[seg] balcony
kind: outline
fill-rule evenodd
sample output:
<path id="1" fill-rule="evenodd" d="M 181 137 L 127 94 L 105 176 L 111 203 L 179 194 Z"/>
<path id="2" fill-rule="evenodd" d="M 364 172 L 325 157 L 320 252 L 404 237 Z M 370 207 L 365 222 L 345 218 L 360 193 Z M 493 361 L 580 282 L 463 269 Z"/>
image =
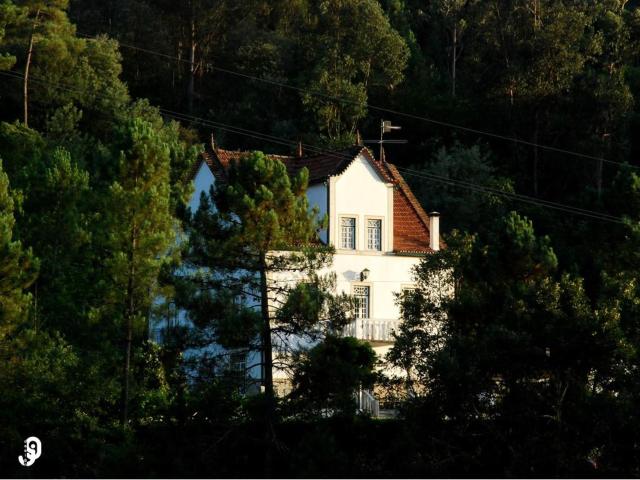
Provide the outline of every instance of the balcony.
<path id="1" fill-rule="evenodd" d="M 392 333 L 399 325 L 400 319 L 381 319 L 359 318 L 352 322 L 344 328 L 344 335 L 354 337 L 358 339 L 373 342 L 380 342 L 389 343 L 394 341 Z"/>
<path id="2" fill-rule="evenodd" d="M 379 401 L 375 397 L 371 391 L 361 389 L 354 394 L 357 405 L 358 410 L 375 418 L 380 417 L 380 410 Z"/>

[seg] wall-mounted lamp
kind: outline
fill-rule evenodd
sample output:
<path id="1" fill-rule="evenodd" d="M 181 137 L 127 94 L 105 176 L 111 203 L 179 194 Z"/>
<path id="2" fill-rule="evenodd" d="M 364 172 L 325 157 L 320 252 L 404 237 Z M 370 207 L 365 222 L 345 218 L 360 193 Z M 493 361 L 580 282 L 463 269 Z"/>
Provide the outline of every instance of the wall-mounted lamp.
<path id="1" fill-rule="evenodd" d="M 369 276 L 370 271 L 368 270 L 370 269 L 365 268 L 365 269 L 361 271 L 360 276 L 360 280 L 362 281 L 366 280 Z"/>

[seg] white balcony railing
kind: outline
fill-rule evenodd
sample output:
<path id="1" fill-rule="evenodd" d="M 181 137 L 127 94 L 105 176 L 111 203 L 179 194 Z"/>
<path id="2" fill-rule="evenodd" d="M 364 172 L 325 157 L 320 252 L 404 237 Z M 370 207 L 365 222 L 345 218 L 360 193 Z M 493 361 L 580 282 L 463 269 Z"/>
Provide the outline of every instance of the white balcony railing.
<path id="1" fill-rule="evenodd" d="M 375 397 L 369 390 L 360 389 L 355 395 L 358 409 L 374 418 L 379 417 L 380 413 L 379 401 Z"/>
<path id="2" fill-rule="evenodd" d="M 344 330 L 344 334 L 347 336 L 351 336 L 361 340 L 390 342 L 393 341 L 392 333 L 398 326 L 401 320 L 395 319 L 375 319 L 359 318 L 347 325 Z"/>

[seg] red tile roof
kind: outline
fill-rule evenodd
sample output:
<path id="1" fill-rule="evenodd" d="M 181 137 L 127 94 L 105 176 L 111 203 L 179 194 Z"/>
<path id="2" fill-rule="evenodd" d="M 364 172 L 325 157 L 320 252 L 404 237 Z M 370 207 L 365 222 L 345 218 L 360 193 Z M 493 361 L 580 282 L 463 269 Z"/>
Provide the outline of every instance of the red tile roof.
<path id="1" fill-rule="evenodd" d="M 206 163 L 209 167 L 216 178 L 226 180 L 226 173 L 231 163 L 238 161 L 242 157 L 251 153 L 247 151 L 235 151 L 216 148 L 215 150 L 208 149 L 203 152 L 200 160 L 195 163 L 191 172 L 191 179 L 195 177 L 202 163 Z M 288 166 L 291 160 L 297 158 L 295 157 L 267 154 L 268 157 L 280 160 Z"/>
<path id="2" fill-rule="evenodd" d="M 423 254 L 431 251 L 430 244 L 429 217 L 396 167 L 388 162 L 376 160 L 368 148 L 361 146 L 354 146 L 338 152 L 329 152 L 303 157 L 293 156 L 267 155 L 281 161 L 285 164 L 290 175 L 296 175 L 304 166 L 309 170 L 309 184 L 324 182 L 329 177 L 339 175 L 347 168 L 358 155 L 362 154 L 385 182 L 394 183 L 393 204 L 394 251 L 398 253 L 411 254 Z M 204 161 L 209 166 L 216 178 L 225 179 L 225 173 L 231 163 L 250 153 L 245 151 L 234 151 L 217 148 L 203 152 L 202 159 L 194 167 L 191 176 L 195 177 L 200 166 Z"/>
<path id="3" fill-rule="evenodd" d="M 430 244 L 429 215 L 428 216 L 404 179 L 397 169 L 394 164 L 386 163 L 385 165 L 388 169 L 397 186 L 394 192 L 394 250 L 398 252 L 407 253 L 423 253 L 431 251 Z"/>
<path id="4" fill-rule="evenodd" d="M 309 180 L 310 184 L 316 183 L 324 181 L 329 177 L 339 175 L 350 165 L 357 156 L 361 154 L 365 157 L 380 176 L 386 181 L 391 183 L 393 181 L 383 167 L 381 162 L 377 161 L 369 149 L 362 146 L 354 146 L 341 151 L 331 152 L 325 152 L 300 158 L 296 157 L 288 164 L 290 171 L 296 172 L 305 167 L 309 170 Z"/>

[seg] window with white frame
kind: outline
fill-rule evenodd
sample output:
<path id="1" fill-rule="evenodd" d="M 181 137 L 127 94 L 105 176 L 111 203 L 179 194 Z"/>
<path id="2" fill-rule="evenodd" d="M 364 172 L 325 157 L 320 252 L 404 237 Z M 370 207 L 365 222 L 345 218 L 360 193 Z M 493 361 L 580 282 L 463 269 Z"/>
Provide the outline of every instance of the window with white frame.
<path id="1" fill-rule="evenodd" d="M 356 285 L 353 290 L 356 304 L 355 318 L 370 318 L 370 287 L 362 285 Z"/>
<path id="2" fill-rule="evenodd" d="M 341 217 L 341 242 L 340 246 L 344 249 L 355 249 L 356 227 L 356 219 L 352 217 Z"/>
<path id="3" fill-rule="evenodd" d="M 229 366 L 231 371 L 240 375 L 244 375 L 246 368 L 246 361 L 247 357 L 246 352 L 242 351 L 234 352 L 230 353 Z"/>
<path id="4" fill-rule="evenodd" d="M 381 251 L 382 247 L 382 219 L 367 219 L 367 249 Z"/>

